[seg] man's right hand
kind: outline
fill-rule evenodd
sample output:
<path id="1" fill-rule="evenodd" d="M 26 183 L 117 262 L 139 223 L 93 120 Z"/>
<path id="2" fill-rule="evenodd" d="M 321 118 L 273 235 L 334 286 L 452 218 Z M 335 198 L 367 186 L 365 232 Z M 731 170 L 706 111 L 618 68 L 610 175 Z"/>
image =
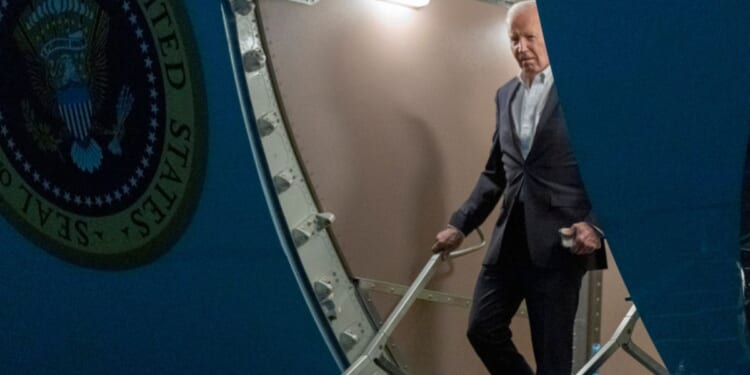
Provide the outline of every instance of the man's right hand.
<path id="1" fill-rule="evenodd" d="M 441 231 L 436 235 L 436 241 L 432 247 L 432 252 L 437 253 L 444 252 L 444 253 L 452 251 L 458 248 L 461 244 L 465 236 L 460 230 L 452 226 L 448 226 L 448 227 Z"/>

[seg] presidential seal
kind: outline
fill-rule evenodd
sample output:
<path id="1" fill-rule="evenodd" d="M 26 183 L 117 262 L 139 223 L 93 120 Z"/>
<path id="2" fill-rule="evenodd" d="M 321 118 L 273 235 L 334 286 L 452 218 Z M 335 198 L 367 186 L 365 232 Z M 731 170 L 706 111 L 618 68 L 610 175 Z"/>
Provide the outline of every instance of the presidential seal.
<path id="1" fill-rule="evenodd" d="M 0 130 L 0 206 L 5 217 L 30 239 L 57 256 L 84 266 L 111 268 L 128 268 L 143 264 L 165 252 L 179 236 L 189 220 L 202 185 L 206 138 L 203 90 L 187 19 L 174 0 L 0 0 Z"/>

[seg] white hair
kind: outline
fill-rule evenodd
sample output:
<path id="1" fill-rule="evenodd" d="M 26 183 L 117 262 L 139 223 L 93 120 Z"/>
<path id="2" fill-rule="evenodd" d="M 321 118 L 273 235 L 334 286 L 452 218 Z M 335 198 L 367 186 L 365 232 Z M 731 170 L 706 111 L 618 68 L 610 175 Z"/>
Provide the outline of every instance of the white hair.
<path id="1" fill-rule="evenodd" d="M 526 9 L 532 7 L 537 8 L 536 0 L 524 0 L 515 3 L 510 7 L 507 13 L 506 22 L 509 26 L 515 16 L 518 12 Z"/>

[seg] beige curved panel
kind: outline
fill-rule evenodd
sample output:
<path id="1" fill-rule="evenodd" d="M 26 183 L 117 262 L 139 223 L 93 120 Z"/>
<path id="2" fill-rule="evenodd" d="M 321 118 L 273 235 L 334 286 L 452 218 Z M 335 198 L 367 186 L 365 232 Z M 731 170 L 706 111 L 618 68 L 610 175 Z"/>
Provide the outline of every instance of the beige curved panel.
<path id="1" fill-rule="evenodd" d="M 370 0 L 325 0 L 311 7 L 280 0 L 259 1 L 269 49 L 289 124 L 323 209 L 337 214 L 333 229 L 353 275 L 409 284 L 427 260 L 434 234 L 444 226 L 450 212 L 466 197 L 484 163 L 494 125 L 494 93 L 498 86 L 515 74 L 515 63 L 509 58 L 507 42 L 502 30 L 505 9 L 485 3 L 465 1 L 438 1 L 417 11 Z M 413 374 L 480 374 L 485 371 L 465 339 L 468 310 L 450 306 L 437 306 L 419 301 L 398 328 L 393 338 Z M 441 269 L 429 288 L 470 296 L 482 254 L 474 254 Z M 396 298 L 372 293 L 383 316 L 395 305 Z M 526 322 L 522 320 L 516 333 L 522 347 L 529 348 Z"/>

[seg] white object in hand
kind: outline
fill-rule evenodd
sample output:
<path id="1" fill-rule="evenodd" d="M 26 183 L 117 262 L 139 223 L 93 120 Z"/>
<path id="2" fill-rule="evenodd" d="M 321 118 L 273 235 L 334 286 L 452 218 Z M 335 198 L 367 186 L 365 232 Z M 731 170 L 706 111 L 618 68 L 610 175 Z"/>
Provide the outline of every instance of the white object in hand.
<path id="1" fill-rule="evenodd" d="M 571 228 L 559 228 L 559 232 L 561 239 L 561 245 L 566 248 L 570 249 L 573 248 L 575 241 L 575 229 Z"/>

